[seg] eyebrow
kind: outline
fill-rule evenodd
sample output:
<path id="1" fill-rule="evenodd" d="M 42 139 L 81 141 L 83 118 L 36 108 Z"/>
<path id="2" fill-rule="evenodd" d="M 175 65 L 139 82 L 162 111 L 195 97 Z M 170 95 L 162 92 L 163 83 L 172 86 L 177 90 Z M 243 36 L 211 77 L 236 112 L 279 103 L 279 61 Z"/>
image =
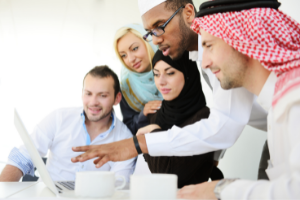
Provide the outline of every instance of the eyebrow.
<path id="1" fill-rule="evenodd" d="M 138 44 L 138 42 L 135 42 L 133 43 L 129 46 L 129 49 L 136 43 Z M 119 51 L 119 53 L 125 52 L 124 53 L 126 52 L 123 51 Z"/>
<path id="2" fill-rule="evenodd" d="M 97 93 L 98 94 L 109 94 L 109 92 L 108 91 L 105 91 Z M 84 89 L 84 92 L 87 92 L 92 93 L 92 92 L 86 89 Z"/>
<path id="3" fill-rule="evenodd" d="M 163 71 L 166 71 L 172 68 L 174 68 L 170 66 L 170 67 L 167 68 Z M 160 71 L 158 70 L 154 68 L 153 70 Z"/>
<path id="4" fill-rule="evenodd" d="M 158 24 L 166 21 L 167 20 L 165 20 L 160 19 L 156 21 L 152 26 L 153 27 L 155 27 L 156 28 Z M 146 31 L 150 31 L 150 29 L 145 29 Z"/>

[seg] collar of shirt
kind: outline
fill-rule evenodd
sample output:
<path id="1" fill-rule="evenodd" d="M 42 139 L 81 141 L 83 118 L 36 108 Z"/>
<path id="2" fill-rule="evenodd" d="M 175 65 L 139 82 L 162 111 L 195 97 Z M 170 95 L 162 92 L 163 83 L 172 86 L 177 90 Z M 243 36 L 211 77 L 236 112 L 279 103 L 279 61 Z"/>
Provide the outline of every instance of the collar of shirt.
<path id="1" fill-rule="evenodd" d="M 261 91 L 257 99 L 257 101 L 261 106 L 261 107 L 267 111 L 271 108 L 272 104 L 272 100 L 274 93 L 275 88 L 275 84 L 277 80 L 277 75 L 276 77 L 275 73 L 271 72 Z"/>
<path id="2" fill-rule="evenodd" d="M 95 140 L 97 139 L 101 139 L 106 138 L 109 133 L 113 130 L 116 124 L 115 115 L 114 111 L 112 111 L 111 115 L 112 119 L 112 123 L 109 129 L 106 131 L 98 135 L 95 139 Z M 86 134 L 86 145 L 90 145 L 91 143 L 90 135 L 88 133 L 85 122 L 85 118 L 84 109 L 81 114 L 82 124 Z"/>

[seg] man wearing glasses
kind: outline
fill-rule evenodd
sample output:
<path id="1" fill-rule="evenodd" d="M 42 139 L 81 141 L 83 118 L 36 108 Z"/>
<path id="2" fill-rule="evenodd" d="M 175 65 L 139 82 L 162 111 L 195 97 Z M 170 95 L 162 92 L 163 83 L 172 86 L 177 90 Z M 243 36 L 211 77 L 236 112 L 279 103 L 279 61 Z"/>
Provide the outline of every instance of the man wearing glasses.
<path id="1" fill-rule="evenodd" d="M 81 162 L 96 157 L 100 157 L 97 167 L 99 167 L 110 160 L 114 161 L 125 160 L 137 156 L 138 153 L 148 153 L 152 156 L 180 156 L 197 155 L 221 149 L 226 149 L 233 145 L 240 135 L 247 124 L 259 129 L 267 131 L 267 123 L 266 119 L 267 113 L 256 102 L 256 97 L 244 88 L 239 88 L 232 90 L 224 90 L 220 87 L 220 83 L 213 73 L 208 69 L 204 71 L 207 75 L 213 90 L 213 106 L 209 118 L 183 128 L 173 127 L 167 131 L 157 132 L 157 134 L 145 134 L 152 131 L 148 129 L 144 135 L 140 135 L 131 139 L 125 140 L 104 146 L 100 145 L 96 147 L 78 147 L 73 151 L 83 151 L 87 152 L 71 160 L 74 162 Z M 199 58 L 202 58 L 201 47 L 199 36 L 189 28 L 195 16 L 195 9 L 192 0 L 139 0 L 139 5 L 144 27 L 149 32 L 143 37 L 147 41 L 152 40 L 154 44 L 158 46 L 165 56 L 169 56 L 173 59 L 180 58 L 184 51 L 199 51 Z"/>

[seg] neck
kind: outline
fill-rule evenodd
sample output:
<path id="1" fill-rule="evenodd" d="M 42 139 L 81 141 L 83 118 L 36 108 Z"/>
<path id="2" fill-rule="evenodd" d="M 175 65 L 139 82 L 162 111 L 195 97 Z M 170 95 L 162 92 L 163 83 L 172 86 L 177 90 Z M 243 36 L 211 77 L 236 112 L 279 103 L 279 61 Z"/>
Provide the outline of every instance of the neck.
<path id="1" fill-rule="evenodd" d="M 243 87 L 244 87 L 249 91 L 257 96 L 259 95 L 270 74 L 271 72 L 264 67 L 263 67 L 259 61 L 252 59 L 250 61 L 251 63 L 248 68 L 247 72 L 245 76 L 245 79 Z"/>
<path id="2" fill-rule="evenodd" d="M 102 133 L 108 130 L 111 125 L 112 121 L 111 115 L 109 115 L 104 118 L 96 122 L 92 121 L 91 121 L 86 117 L 85 123 L 89 136 L 90 134 L 91 140 L 91 141 L 96 137 Z"/>
<path id="3" fill-rule="evenodd" d="M 187 49 L 187 51 L 198 51 L 198 34 L 193 31 L 192 31 L 190 35 L 190 43 Z"/>

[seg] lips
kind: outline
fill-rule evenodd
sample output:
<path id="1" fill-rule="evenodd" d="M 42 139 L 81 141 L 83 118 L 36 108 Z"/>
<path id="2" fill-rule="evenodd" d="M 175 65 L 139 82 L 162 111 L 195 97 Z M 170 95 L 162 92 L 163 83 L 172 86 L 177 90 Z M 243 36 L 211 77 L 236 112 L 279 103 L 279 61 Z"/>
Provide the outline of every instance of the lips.
<path id="1" fill-rule="evenodd" d="M 220 70 L 215 70 L 217 71 L 212 71 L 212 73 L 216 75 L 216 74 L 220 72 Z"/>
<path id="2" fill-rule="evenodd" d="M 172 90 L 170 89 L 163 88 L 162 90 L 161 88 L 161 93 L 163 94 L 167 94 Z"/>
<path id="3" fill-rule="evenodd" d="M 100 108 L 88 108 L 89 112 L 92 114 L 96 114 L 100 113 L 102 109 Z"/>
<path id="4" fill-rule="evenodd" d="M 133 65 L 133 68 L 138 69 L 141 65 L 141 61 L 138 62 Z"/>
<path id="5" fill-rule="evenodd" d="M 162 52 L 164 56 L 168 56 L 170 51 L 170 47 L 168 47 L 164 46 L 166 47 L 161 47 L 159 48 Z"/>

